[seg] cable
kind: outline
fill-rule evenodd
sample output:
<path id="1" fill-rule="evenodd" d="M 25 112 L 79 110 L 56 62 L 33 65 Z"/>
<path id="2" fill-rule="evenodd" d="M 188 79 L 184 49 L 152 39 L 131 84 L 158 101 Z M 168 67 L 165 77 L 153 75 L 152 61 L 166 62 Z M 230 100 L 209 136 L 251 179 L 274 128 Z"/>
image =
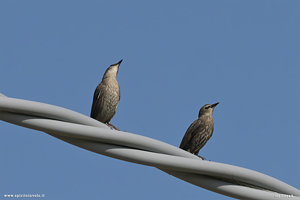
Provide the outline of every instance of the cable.
<path id="1" fill-rule="evenodd" d="M 87 150 L 110 157 L 139 164 L 155 167 L 173 176 L 190 183 L 214 192 L 239 199 L 284 199 L 291 198 L 300 200 L 300 190 L 274 178 L 258 172 L 244 168 L 226 164 L 209 161 L 204 161 L 196 156 L 169 144 L 147 137 L 127 132 L 111 130 L 104 124 L 82 114 L 60 107 L 42 103 L 12 98 L 7 97 L 0 93 L 0 119 L 7 122 L 28 128 L 41 131 L 66 142 Z"/>

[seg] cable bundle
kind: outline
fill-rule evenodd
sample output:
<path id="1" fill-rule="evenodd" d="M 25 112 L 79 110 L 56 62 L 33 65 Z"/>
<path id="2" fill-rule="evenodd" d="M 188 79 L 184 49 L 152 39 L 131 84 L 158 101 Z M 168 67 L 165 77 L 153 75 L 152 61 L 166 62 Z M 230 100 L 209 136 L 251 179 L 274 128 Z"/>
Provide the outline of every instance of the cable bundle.
<path id="1" fill-rule="evenodd" d="M 36 130 L 42 131 L 50 135 L 66 142 L 90 151 L 107 156 L 126 161 L 154 167 L 180 179 L 208 190 L 239 199 L 284 199 L 291 198 L 300 200 L 300 191 L 297 189 L 283 182 L 271 177 L 255 171 L 239 167 L 226 164 L 209 161 L 204 161 L 198 157 L 174 146 L 168 144 L 148 137 L 126 132 L 112 130 L 102 123 L 84 115 L 64 108 L 47 104 L 7 97 L 0 93 L 0 119 L 7 122 Z"/>

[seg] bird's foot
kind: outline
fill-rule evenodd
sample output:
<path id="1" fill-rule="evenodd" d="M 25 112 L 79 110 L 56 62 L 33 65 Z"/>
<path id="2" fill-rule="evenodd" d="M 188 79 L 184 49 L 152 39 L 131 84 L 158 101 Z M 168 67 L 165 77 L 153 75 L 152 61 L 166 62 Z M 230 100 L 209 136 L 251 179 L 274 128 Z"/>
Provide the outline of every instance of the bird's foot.
<path id="1" fill-rule="evenodd" d="M 112 129 L 120 131 L 119 129 L 110 123 L 106 124 Z"/>
<path id="2" fill-rule="evenodd" d="M 204 157 L 197 155 L 199 157 L 203 160 L 206 160 Z"/>

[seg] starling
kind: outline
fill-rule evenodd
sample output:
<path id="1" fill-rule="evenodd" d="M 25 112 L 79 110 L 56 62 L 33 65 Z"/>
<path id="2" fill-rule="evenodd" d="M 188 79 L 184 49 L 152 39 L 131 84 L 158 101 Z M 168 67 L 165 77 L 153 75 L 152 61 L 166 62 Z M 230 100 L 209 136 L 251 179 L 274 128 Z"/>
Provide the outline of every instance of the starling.
<path id="1" fill-rule="evenodd" d="M 198 119 L 197 119 L 190 125 L 185 134 L 180 145 L 180 148 L 189 152 L 193 154 L 198 155 L 198 154 L 200 150 L 212 136 L 214 128 L 214 121 L 212 117 L 213 112 L 214 108 L 220 103 L 217 103 L 213 104 L 207 104 L 202 107 L 199 112 Z M 198 156 L 204 160 L 205 158 Z"/>
<path id="2" fill-rule="evenodd" d="M 104 74 L 101 82 L 96 88 L 94 94 L 93 100 L 90 117 L 108 125 L 108 126 L 117 130 L 120 130 L 109 122 L 111 121 L 117 110 L 119 101 L 120 99 L 120 90 L 118 82 L 116 78 L 119 68 L 120 65 L 123 60 L 120 60 L 119 62 L 108 67 Z"/>

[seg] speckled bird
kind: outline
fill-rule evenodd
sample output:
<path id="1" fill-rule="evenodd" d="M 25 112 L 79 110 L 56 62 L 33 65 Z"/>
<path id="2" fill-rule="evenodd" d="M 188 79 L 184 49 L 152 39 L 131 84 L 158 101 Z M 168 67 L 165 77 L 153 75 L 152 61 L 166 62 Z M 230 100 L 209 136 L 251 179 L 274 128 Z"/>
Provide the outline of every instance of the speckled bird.
<path id="1" fill-rule="evenodd" d="M 199 152 L 211 137 L 213 133 L 214 129 L 214 121 L 212 116 L 214 109 L 219 103 L 214 103 L 216 104 L 207 104 L 202 107 L 199 112 L 198 119 L 197 119 L 190 125 L 185 134 L 180 145 L 180 148 L 189 152 L 193 154 L 198 155 Z M 204 160 L 205 158 L 198 156 Z"/>
<path id="2" fill-rule="evenodd" d="M 117 130 L 120 130 L 109 122 L 111 121 L 117 110 L 120 98 L 120 88 L 117 79 L 116 79 L 120 65 L 123 60 L 120 60 L 118 63 L 110 65 L 107 69 L 104 74 L 101 82 L 96 88 L 94 94 L 90 117 L 108 125 L 108 126 Z"/>

